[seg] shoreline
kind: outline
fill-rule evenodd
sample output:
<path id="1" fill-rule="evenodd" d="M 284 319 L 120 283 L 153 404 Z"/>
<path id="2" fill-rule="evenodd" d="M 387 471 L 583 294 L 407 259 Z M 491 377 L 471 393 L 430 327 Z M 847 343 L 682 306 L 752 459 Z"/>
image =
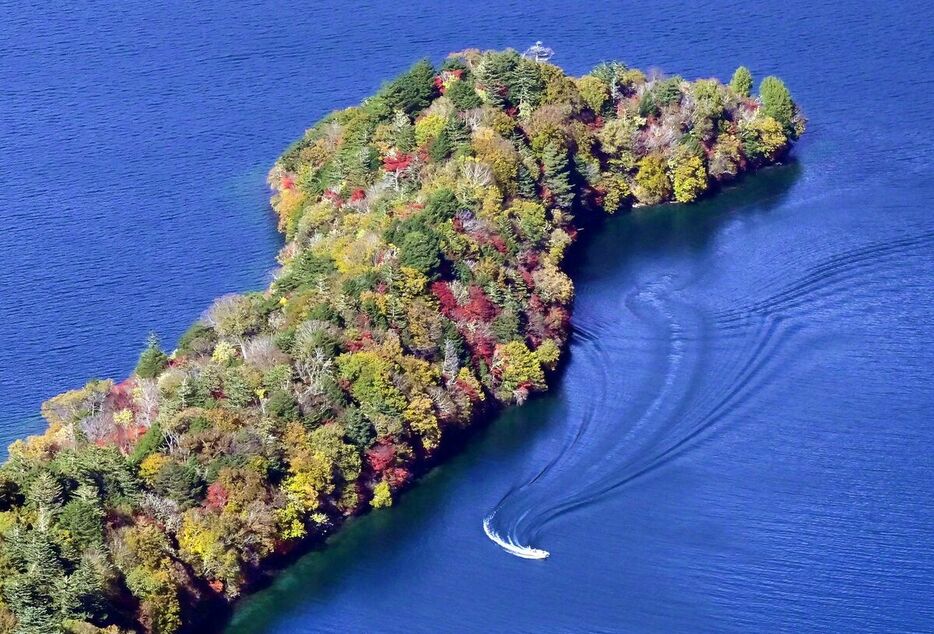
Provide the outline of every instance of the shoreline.
<path id="1" fill-rule="evenodd" d="M 496 412 L 546 390 L 562 371 L 574 294 L 564 259 L 581 231 L 598 227 L 607 214 L 665 202 L 691 203 L 717 191 L 717 184 L 782 160 L 804 125 L 779 79 L 763 80 L 763 100 L 751 100 L 744 75 L 736 88 L 711 80 L 650 77 L 619 63 L 602 65 L 582 78 L 570 78 L 556 67 L 511 53 L 467 51 L 451 56 L 440 71 L 421 61 L 360 106 L 329 115 L 282 155 L 268 176 L 285 243 L 277 258 L 282 267 L 267 291 L 221 297 L 168 356 L 153 338 L 132 377 L 120 383 L 98 381 L 46 401 L 42 410 L 51 427 L 45 435 L 14 443 L 4 469 L 1 536 L 18 526 L 42 541 L 44 516 L 65 527 L 66 541 L 49 545 L 67 579 L 79 573 L 89 551 L 111 558 L 115 576 L 89 568 L 90 589 L 76 595 L 78 605 L 96 596 L 110 601 L 111 613 L 86 622 L 144 631 L 196 631 L 218 606 L 230 617 L 241 594 L 264 586 L 282 566 L 325 544 L 347 519 L 385 506 L 492 421 Z M 0 602 L 0 618 L 25 614 L 16 602 Z M 543 558 L 546 551 L 510 544 L 523 554 Z M 82 468 L 57 467 L 61 456 L 72 456 Z"/>

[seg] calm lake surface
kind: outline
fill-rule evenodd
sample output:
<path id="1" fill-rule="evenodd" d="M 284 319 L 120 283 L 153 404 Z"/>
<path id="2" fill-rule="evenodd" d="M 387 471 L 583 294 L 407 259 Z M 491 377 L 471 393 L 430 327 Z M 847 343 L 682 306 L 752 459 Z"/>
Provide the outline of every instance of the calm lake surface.
<path id="1" fill-rule="evenodd" d="M 326 111 L 355 103 L 422 55 L 438 61 L 451 49 L 525 47 L 538 38 L 557 51 L 554 61 L 576 75 L 611 57 L 688 76 L 729 76 L 738 64 L 783 77 L 812 122 L 792 165 L 769 170 L 698 206 L 652 209 L 612 219 L 582 242 L 573 268 L 578 290 L 569 362 L 551 394 L 501 416 L 475 437 L 465 451 L 426 478 L 391 509 L 355 521 L 323 552 L 309 554 L 239 608 L 227 632 L 934 631 L 934 212 L 934 85 L 933 4 L 929 2 L 622 3 L 512 2 L 171 4 L 136 2 L 81 9 L 3 0 L 0 11 L 0 443 L 42 430 L 40 401 L 95 376 L 123 377 L 130 371 L 150 329 L 169 345 L 220 293 L 265 287 L 280 241 L 266 203 L 265 172 L 280 151 Z M 493 530 L 552 553 L 544 562 L 514 558 L 486 538 L 481 524 L 488 516 Z"/>

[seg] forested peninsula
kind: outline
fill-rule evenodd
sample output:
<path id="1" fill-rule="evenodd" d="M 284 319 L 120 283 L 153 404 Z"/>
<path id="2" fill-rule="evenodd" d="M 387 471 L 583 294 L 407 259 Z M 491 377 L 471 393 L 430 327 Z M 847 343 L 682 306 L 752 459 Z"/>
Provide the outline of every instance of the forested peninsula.
<path id="1" fill-rule="evenodd" d="M 268 175 L 284 245 L 277 257 L 280 266 L 268 290 L 220 297 L 186 333 L 169 355 L 153 336 L 129 379 L 95 381 L 43 403 L 48 431 L 13 444 L 0 471 L 0 632 L 203 632 L 205 614 L 222 615 L 232 601 L 356 514 L 392 505 L 398 494 L 492 412 L 545 389 L 568 338 L 573 286 L 561 263 L 582 226 L 597 227 L 599 216 L 666 202 L 689 203 L 746 172 L 781 161 L 804 129 L 804 119 L 781 80 L 763 77 L 754 96 L 751 72 L 740 66 L 729 83 L 643 73 L 620 63 L 603 63 L 581 78 L 570 77 L 553 64 L 525 58 L 517 53 L 468 51 L 450 55 L 439 68 L 422 60 L 360 104 L 328 115 L 283 153 Z"/>

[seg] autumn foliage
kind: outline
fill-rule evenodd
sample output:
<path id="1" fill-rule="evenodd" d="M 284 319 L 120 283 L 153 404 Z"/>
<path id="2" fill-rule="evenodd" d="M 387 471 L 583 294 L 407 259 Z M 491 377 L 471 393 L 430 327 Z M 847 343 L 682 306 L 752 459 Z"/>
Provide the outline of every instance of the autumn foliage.
<path id="1" fill-rule="evenodd" d="M 232 601 L 249 589 L 270 560 L 322 539 L 354 514 L 387 506 L 439 457 L 461 430 L 546 388 L 568 337 L 574 285 L 561 266 L 581 217 L 671 201 L 689 203 L 744 171 L 783 159 L 805 122 L 781 81 L 767 77 L 762 103 L 748 94 L 751 78 L 741 71 L 731 85 L 644 74 L 619 63 L 602 64 L 583 78 L 568 77 L 558 67 L 523 58 L 515 52 L 467 51 L 451 56 L 439 69 L 422 60 L 360 105 L 330 114 L 282 154 L 269 173 L 272 200 L 285 240 L 275 278 L 265 291 L 219 297 L 169 354 L 151 337 L 132 377 L 122 382 L 96 381 L 48 400 L 41 411 L 50 424 L 46 434 L 14 443 L 0 474 L 0 626 L 35 632 L 70 631 L 199 631 L 203 604 Z"/>

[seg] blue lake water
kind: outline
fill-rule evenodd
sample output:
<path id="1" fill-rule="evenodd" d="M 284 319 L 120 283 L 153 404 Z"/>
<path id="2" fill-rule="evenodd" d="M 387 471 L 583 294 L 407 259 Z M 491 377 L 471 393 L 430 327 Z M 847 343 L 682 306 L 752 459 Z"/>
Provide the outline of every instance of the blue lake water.
<path id="1" fill-rule="evenodd" d="M 391 509 L 354 521 L 327 550 L 306 556 L 237 610 L 229 632 L 934 631 L 934 251 L 933 4 L 904 2 L 656 3 L 477 2 L 166 5 L 153 2 L 52 10 L 46 3 L 3 1 L 0 11 L 0 443 L 40 431 L 40 401 L 95 376 L 126 376 L 151 329 L 171 345 L 217 294 L 263 287 L 280 243 L 266 204 L 265 171 L 280 151 L 326 111 L 355 103 L 422 55 L 439 61 L 451 49 L 524 47 L 539 38 L 557 51 L 554 61 L 575 74 L 611 57 L 688 76 L 728 76 L 742 62 L 759 78 L 775 72 L 785 79 L 812 122 L 792 165 L 767 171 L 698 206 L 654 209 L 612 219 L 585 240 L 573 265 L 578 294 L 569 362 L 552 393 L 498 418 L 454 459 L 428 476 Z M 552 553 L 546 561 L 511 557 L 485 537 L 481 523 L 494 512 L 492 529 Z"/>

